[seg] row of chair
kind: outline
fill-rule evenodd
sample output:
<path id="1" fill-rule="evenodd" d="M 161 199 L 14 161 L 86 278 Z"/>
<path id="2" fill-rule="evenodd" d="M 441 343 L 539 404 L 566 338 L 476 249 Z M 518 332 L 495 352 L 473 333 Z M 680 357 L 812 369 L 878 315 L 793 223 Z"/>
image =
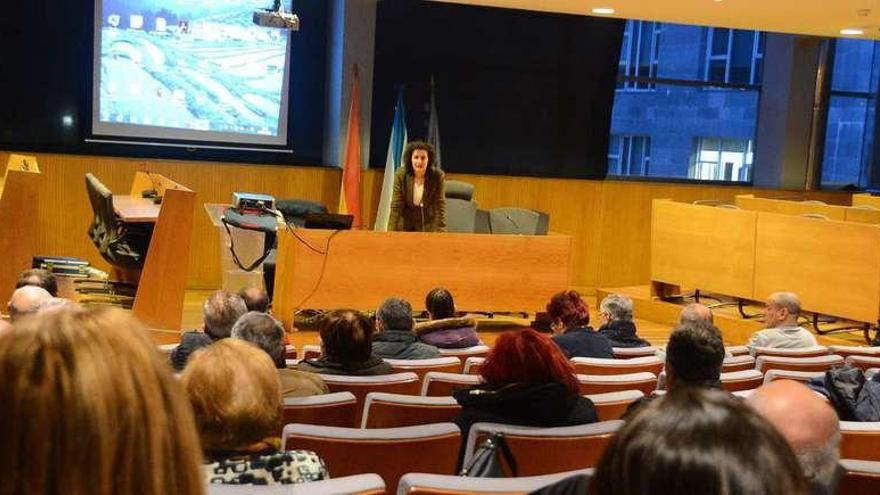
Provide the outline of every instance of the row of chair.
<path id="1" fill-rule="evenodd" d="M 509 478 L 473 478 L 439 474 L 421 473 L 407 473 L 399 479 L 396 495 L 486 495 L 493 494 L 522 495 L 547 487 L 567 478 L 580 477 L 587 482 L 593 477 L 594 469 L 585 469 L 544 475 Z M 386 493 L 386 483 L 377 473 L 348 476 L 293 486 L 262 486 L 210 485 L 207 490 L 208 495 L 343 495 L 378 495 Z M 880 462 L 844 459 L 839 462 L 845 471 L 837 490 L 838 495 L 880 493 Z"/>

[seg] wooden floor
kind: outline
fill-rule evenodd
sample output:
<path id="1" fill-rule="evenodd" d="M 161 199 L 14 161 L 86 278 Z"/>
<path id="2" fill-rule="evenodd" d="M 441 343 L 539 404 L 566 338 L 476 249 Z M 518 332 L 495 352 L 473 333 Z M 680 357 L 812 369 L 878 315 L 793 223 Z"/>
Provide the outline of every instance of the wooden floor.
<path id="1" fill-rule="evenodd" d="M 644 289 L 640 288 L 616 288 L 615 291 L 627 293 L 635 300 L 636 323 L 639 335 L 655 345 L 665 345 L 673 326 L 672 322 L 677 313 L 677 308 L 668 309 L 645 306 L 638 298 Z M 740 345 L 745 343 L 749 335 L 761 327 L 760 322 L 752 320 L 741 320 L 735 307 L 723 307 L 714 310 L 716 315 L 716 323 L 722 329 L 726 345 Z M 530 319 L 501 315 L 497 315 L 493 318 L 478 318 L 478 326 L 480 338 L 491 346 L 499 334 L 504 331 L 529 327 Z M 183 319 L 183 329 L 200 328 L 202 323 L 202 305 L 212 291 L 208 290 L 188 290 L 185 297 Z M 852 331 L 816 336 L 821 345 L 865 345 L 861 331 Z M 305 330 L 289 334 L 289 341 L 299 349 L 305 344 L 319 344 L 318 332 Z M 598 321 L 596 296 L 585 298 L 590 306 L 592 322 Z M 171 343 L 176 341 L 175 335 L 163 334 L 156 337 L 163 343 Z M 600 297 L 612 290 L 608 289 L 599 289 L 598 293 Z M 750 307 L 747 311 L 759 313 L 760 307 Z"/>

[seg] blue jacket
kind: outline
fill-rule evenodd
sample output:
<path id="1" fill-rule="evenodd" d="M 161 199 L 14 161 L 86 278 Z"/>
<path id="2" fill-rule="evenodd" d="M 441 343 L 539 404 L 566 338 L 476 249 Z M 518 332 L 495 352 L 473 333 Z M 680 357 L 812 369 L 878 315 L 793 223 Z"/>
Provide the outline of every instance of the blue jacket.
<path id="1" fill-rule="evenodd" d="M 577 328 L 566 329 L 563 334 L 557 335 L 553 337 L 553 341 L 561 348 L 568 358 L 578 357 L 601 358 L 614 358 L 612 346 L 607 337 L 595 332 L 589 327 Z"/>

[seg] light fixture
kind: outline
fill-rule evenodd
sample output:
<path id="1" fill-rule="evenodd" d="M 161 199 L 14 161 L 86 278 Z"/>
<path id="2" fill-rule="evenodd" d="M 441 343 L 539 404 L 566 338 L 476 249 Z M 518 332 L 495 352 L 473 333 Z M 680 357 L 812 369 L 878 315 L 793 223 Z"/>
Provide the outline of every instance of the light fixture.
<path id="1" fill-rule="evenodd" d="M 593 14 L 602 15 L 610 15 L 615 13 L 615 9 L 606 7 L 599 7 L 591 9 Z"/>
<path id="2" fill-rule="evenodd" d="M 850 28 L 840 29 L 840 34 L 845 35 L 856 36 L 863 35 L 864 31 L 860 29 Z"/>

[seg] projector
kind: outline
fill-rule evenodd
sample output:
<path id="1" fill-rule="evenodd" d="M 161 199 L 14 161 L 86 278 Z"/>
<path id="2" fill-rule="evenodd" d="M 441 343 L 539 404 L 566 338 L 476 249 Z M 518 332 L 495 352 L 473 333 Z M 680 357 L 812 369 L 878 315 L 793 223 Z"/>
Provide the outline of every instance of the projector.
<path id="1" fill-rule="evenodd" d="M 235 192 L 233 194 L 233 208 L 240 210 L 273 210 L 275 199 L 273 196 L 262 194 Z"/>
<path id="2" fill-rule="evenodd" d="M 299 31 L 299 19 L 297 15 L 279 10 L 264 9 L 260 9 L 253 12 L 253 23 L 261 27 L 285 29 L 295 31 Z"/>

